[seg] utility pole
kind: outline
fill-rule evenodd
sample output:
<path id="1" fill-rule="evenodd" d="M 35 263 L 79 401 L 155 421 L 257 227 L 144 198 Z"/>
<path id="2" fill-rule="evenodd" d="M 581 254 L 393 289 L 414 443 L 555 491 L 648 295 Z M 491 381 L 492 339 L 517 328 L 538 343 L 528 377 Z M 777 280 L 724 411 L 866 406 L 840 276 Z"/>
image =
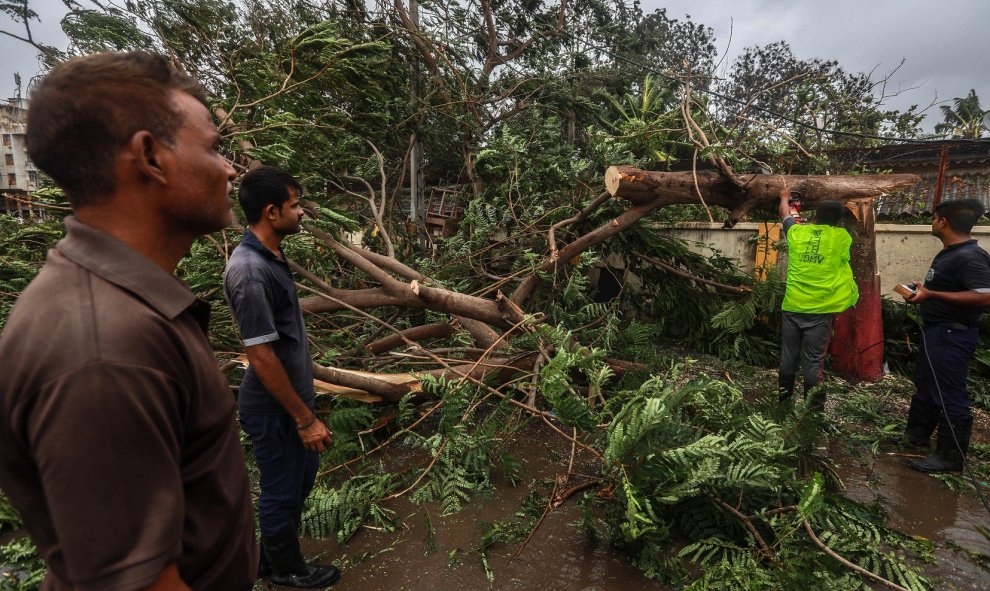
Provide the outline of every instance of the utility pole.
<path id="1" fill-rule="evenodd" d="M 423 191 L 421 175 L 422 158 L 421 147 L 415 131 L 410 138 L 409 178 L 410 196 L 410 204 L 409 219 L 418 235 L 419 219 L 426 213 L 422 211 L 422 197 Z M 419 84 L 417 60 L 413 59 L 410 65 L 410 99 L 413 109 L 418 109 L 418 88 Z M 408 4 L 410 17 L 414 26 L 418 29 L 419 21 L 418 0 L 409 0 Z"/>

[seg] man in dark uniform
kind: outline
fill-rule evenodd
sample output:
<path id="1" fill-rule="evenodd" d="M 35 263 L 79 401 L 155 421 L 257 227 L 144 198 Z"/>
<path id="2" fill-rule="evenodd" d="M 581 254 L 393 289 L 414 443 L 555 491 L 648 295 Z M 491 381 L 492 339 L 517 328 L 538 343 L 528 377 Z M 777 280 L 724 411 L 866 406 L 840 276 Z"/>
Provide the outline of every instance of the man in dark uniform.
<path id="1" fill-rule="evenodd" d="M 905 438 L 911 445 L 929 449 L 931 435 L 937 429 L 936 451 L 924 460 L 910 460 L 909 465 L 918 470 L 931 473 L 961 470 L 968 449 L 972 427 L 971 403 L 966 387 L 969 362 L 974 355 L 979 335 L 979 325 L 982 309 L 990 305 L 990 255 L 970 237 L 970 231 L 984 212 L 983 204 L 973 199 L 942 202 L 932 215 L 932 234 L 942 240 L 943 248 L 934 258 L 923 285 L 916 282 L 914 294 L 906 298 L 907 303 L 917 304 L 923 322 L 921 346 L 917 355 L 915 383 L 917 390 L 909 408 Z"/>
<path id="2" fill-rule="evenodd" d="M 310 351 L 294 280 L 280 245 L 285 237 L 300 232 L 302 186 L 290 174 L 269 166 L 259 166 L 245 175 L 240 184 L 239 198 L 249 226 L 226 266 L 223 291 L 234 314 L 250 365 L 239 390 L 239 405 L 242 427 L 250 437 L 260 474 L 259 523 L 262 539 L 262 561 L 258 576 L 270 574 L 272 583 L 288 587 L 323 588 L 335 582 L 340 575 L 337 567 L 308 565 L 300 552 L 298 533 L 303 504 L 312 489 L 319 464 L 319 455 L 331 442 L 331 433 L 314 412 L 314 387 Z"/>

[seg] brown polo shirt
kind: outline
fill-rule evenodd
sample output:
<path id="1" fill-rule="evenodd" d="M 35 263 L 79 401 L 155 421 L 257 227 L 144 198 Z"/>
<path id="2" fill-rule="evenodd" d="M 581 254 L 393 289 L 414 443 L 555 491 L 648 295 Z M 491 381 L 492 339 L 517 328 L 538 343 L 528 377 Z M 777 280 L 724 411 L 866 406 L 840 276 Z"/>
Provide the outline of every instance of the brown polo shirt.
<path id="1" fill-rule="evenodd" d="M 149 586 L 167 565 L 177 562 L 181 577 L 195 590 L 229 591 L 252 588 L 257 558 L 247 476 L 234 415 L 234 399 L 216 363 L 205 334 L 210 310 L 183 283 L 122 243 L 69 217 L 65 223 L 68 235 L 49 253 L 46 265 L 17 302 L 0 338 L 0 486 L 8 495 L 50 569 L 42 590 L 118 590 Z"/>

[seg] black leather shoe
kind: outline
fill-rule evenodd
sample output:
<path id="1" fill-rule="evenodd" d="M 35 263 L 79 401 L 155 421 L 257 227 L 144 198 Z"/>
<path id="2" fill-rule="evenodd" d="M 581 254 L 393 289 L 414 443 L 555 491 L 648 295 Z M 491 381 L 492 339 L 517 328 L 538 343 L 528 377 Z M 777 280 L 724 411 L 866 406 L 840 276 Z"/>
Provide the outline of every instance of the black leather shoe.
<path id="1" fill-rule="evenodd" d="M 340 570 L 333 565 L 323 566 L 304 564 L 302 568 L 293 569 L 293 572 L 277 574 L 273 573 L 270 578 L 270 582 L 277 585 L 296 588 L 315 589 L 324 588 L 333 585 L 340 577 Z"/>

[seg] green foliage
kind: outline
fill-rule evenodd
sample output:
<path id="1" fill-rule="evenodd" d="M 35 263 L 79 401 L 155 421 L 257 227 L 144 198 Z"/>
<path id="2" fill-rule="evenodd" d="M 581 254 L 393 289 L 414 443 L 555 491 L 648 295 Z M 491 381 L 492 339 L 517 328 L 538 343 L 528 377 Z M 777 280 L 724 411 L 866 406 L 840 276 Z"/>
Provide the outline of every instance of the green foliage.
<path id="1" fill-rule="evenodd" d="M 737 359 L 747 363 L 763 366 L 772 366 L 779 358 L 779 347 L 780 305 L 784 292 L 784 284 L 776 270 L 772 268 L 764 281 L 755 282 L 752 286 L 752 291 L 741 300 L 731 300 L 726 302 L 721 310 L 712 317 L 710 326 L 717 331 L 708 350 L 724 359 Z"/>
<path id="2" fill-rule="evenodd" d="M 767 149 L 792 150 L 785 137 L 807 148 L 858 146 L 876 144 L 877 140 L 821 133 L 823 129 L 874 135 L 887 134 L 906 136 L 918 135 L 921 117 L 914 107 L 903 113 L 884 109 L 885 98 L 867 74 L 846 72 L 836 61 L 820 59 L 802 60 L 796 58 L 786 41 L 748 48 L 732 64 L 729 74 L 717 86 L 721 94 L 744 100 L 725 104 L 720 116 L 727 126 L 738 123 L 734 146 L 743 153 L 756 149 L 767 154 Z M 746 121 L 739 121 L 735 119 L 743 110 L 748 98 L 754 101 L 749 105 L 766 110 L 756 113 L 751 112 Z"/>
<path id="3" fill-rule="evenodd" d="M 990 109 L 983 109 L 974 88 L 965 97 L 957 97 L 953 99 L 953 106 L 941 105 L 940 110 L 943 116 L 943 121 L 935 126 L 935 132 L 945 134 L 954 138 L 980 139 L 985 132 L 990 130 L 985 122 L 990 114 Z"/>
<path id="4" fill-rule="evenodd" d="M 3 565 L 3 572 L 0 572 L 0 591 L 36 591 L 39 587 L 47 571 L 45 564 L 37 553 L 37 549 L 28 537 L 24 537 L 0 546 L 0 565 Z"/>
<path id="5" fill-rule="evenodd" d="M 598 421 L 592 413 L 586 399 L 582 399 L 575 390 L 571 372 L 583 372 L 587 375 L 600 371 L 600 364 L 604 355 L 602 351 L 598 351 L 584 347 L 576 347 L 569 331 L 545 329 L 557 343 L 555 355 L 544 365 L 540 372 L 542 395 L 551 406 L 554 414 L 563 424 L 585 430 L 593 430 Z"/>
<path id="6" fill-rule="evenodd" d="M 12 506 L 6 495 L 0 490 L 0 531 L 4 531 L 10 529 L 15 529 L 21 526 L 22 522 L 18 513 Z"/>
<path id="7" fill-rule="evenodd" d="M 12 216 L 0 215 L 0 326 L 4 325 L 17 296 L 39 271 L 47 253 L 64 234 L 60 218 L 48 221 L 33 222 L 21 220 Z"/>
<path id="8" fill-rule="evenodd" d="M 659 79 L 648 75 L 639 86 L 639 94 L 626 93 L 620 100 L 609 94 L 602 94 L 618 116 L 617 122 L 611 124 L 615 132 L 615 138 L 644 165 L 654 165 L 692 156 L 685 134 L 679 129 L 682 125 L 680 106 L 679 87 L 671 81 Z"/>
<path id="9" fill-rule="evenodd" d="M 743 403 L 740 392 L 728 384 L 702 377 L 683 382 L 677 368 L 669 374 L 652 376 L 637 391 L 624 393 L 608 432 L 603 476 L 614 485 L 614 498 L 605 504 L 615 543 L 627 551 L 641 568 L 660 580 L 679 581 L 687 576 L 681 568 L 661 559 L 672 545 L 681 544 L 679 556 L 701 568 L 701 574 L 686 588 L 705 589 L 715 584 L 726 589 L 788 589 L 796 581 L 819 580 L 823 589 L 861 589 L 864 581 L 834 562 L 814 558 L 820 550 L 805 535 L 797 535 L 807 518 L 822 541 L 861 567 L 913 589 L 930 589 L 932 584 L 918 574 L 901 553 L 891 553 L 889 548 L 907 549 L 908 539 L 879 525 L 874 514 L 830 492 L 821 473 L 802 478 L 819 427 L 804 420 L 806 411 L 800 408 L 782 415 L 770 406 L 765 410 Z"/>
<path id="10" fill-rule="evenodd" d="M 396 488 L 397 482 L 391 474 L 379 474 L 375 475 L 357 475 L 345 481 L 336 489 L 323 486 L 315 487 L 307 500 L 302 520 L 301 533 L 312 537 L 323 538 L 335 535 L 338 543 L 343 543 L 353 535 L 362 524 L 369 521 L 375 526 L 390 531 L 394 526 L 394 512 L 381 504 L 381 500 Z"/>
<path id="11" fill-rule="evenodd" d="M 495 465 L 495 433 L 497 429 L 497 421 L 490 418 L 471 430 L 473 415 L 471 409 L 477 394 L 476 388 L 465 382 L 449 382 L 426 376 L 421 378 L 423 391 L 438 396 L 444 400 L 437 432 L 430 437 L 410 436 L 410 443 L 426 450 L 435 458 L 424 474 L 422 483 L 411 495 L 412 501 L 420 503 L 433 500 L 439 501 L 442 515 L 448 515 L 460 510 L 462 506 L 470 500 L 473 494 L 486 490 L 490 487 L 490 471 Z"/>

